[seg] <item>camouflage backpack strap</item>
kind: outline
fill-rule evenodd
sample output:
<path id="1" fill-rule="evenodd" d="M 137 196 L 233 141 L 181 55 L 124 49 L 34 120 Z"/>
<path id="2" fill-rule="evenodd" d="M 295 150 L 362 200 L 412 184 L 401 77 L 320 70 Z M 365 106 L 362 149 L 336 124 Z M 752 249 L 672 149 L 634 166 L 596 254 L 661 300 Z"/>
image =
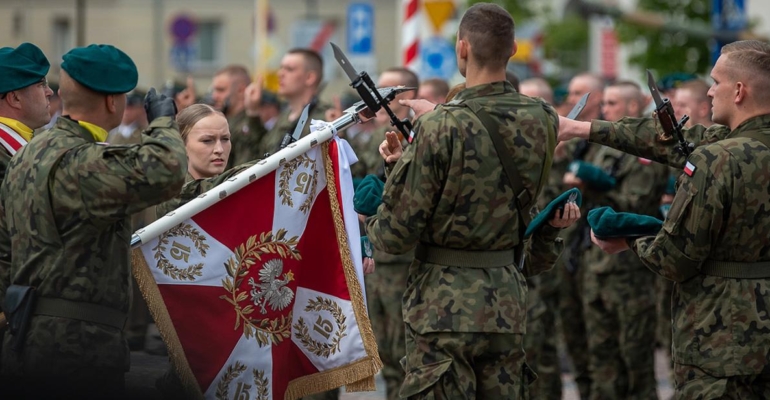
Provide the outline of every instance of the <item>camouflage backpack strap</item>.
<path id="1" fill-rule="evenodd" d="M 486 129 L 493 143 L 496 152 L 515 195 L 516 204 L 520 217 L 523 221 L 523 228 L 524 230 L 531 220 L 531 215 L 528 211 L 533 201 L 533 197 L 523 185 L 523 180 L 519 171 L 510 155 L 502 137 L 499 132 L 499 123 L 475 102 L 469 101 L 463 103 L 475 113 Z"/>

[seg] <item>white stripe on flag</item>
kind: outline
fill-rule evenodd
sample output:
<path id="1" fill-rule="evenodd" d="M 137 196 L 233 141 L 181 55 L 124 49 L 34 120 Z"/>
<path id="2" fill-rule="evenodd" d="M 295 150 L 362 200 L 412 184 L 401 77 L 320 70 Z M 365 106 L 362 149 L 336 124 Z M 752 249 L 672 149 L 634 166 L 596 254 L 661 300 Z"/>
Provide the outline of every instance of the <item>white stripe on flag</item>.
<path id="1" fill-rule="evenodd" d="M 291 339 L 297 347 L 311 362 L 319 371 L 323 371 L 349 364 L 367 357 L 361 338 L 361 335 L 351 302 L 325 293 L 298 286 L 292 315 L 293 319 L 292 326 L 298 326 L 298 320 L 302 318 L 304 324 L 310 326 L 309 333 L 312 339 L 323 342 L 329 339 L 321 337 L 315 328 L 314 324 L 318 317 L 319 311 L 305 311 L 310 300 L 315 301 L 319 297 L 325 300 L 330 299 L 340 307 L 346 322 L 345 335 L 339 340 L 339 350 L 332 354 L 328 358 L 317 355 L 307 350 L 306 346 L 302 344 L 296 333 L 292 335 Z M 322 311 L 333 325 L 337 325 L 333 316 L 326 311 Z M 338 326 L 331 326 L 333 332 L 338 332 Z"/>
<path id="2" fill-rule="evenodd" d="M 217 390 L 223 383 L 223 378 L 229 367 L 232 367 L 230 376 L 238 375 L 226 386 L 231 398 L 258 399 L 258 388 L 255 384 L 255 370 L 263 373 L 264 377 L 268 379 L 268 386 L 269 394 L 267 399 L 273 399 L 272 383 L 273 379 L 273 365 L 272 346 L 259 346 L 254 338 L 247 339 L 244 335 L 238 342 L 226 362 L 204 394 L 206 399 L 216 399 Z M 236 362 L 245 367 L 243 371 L 239 373 L 235 370 Z M 241 388 L 241 392 L 236 391 Z"/>
<path id="3" fill-rule="evenodd" d="M 315 147 L 293 161 L 285 164 L 278 168 L 275 175 L 276 194 L 274 205 L 274 211 L 272 228 L 274 233 L 283 228 L 287 231 L 286 237 L 302 237 L 307 224 L 310 211 L 318 195 L 327 186 L 322 154 L 320 147 Z M 299 164 L 290 176 L 282 181 L 282 175 L 288 166 L 294 165 L 299 160 L 314 160 L 314 168 L 303 163 Z M 292 202 L 291 206 L 285 201 L 284 194 L 289 194 Z M 305 203 L 312 195 L 312 201 L 307 208 Z M 314 189 L 312 183 L 317 178 L 317 182 Z"/>
<path id="4" fill-rule="evenodd" d="M 364 282 L 360 236 L 359 223 L 358 216 L 354 209 L 353 201 L 354 197 L 354 190 L 352 180 L 352 174 L 350 168 L 351 163 L 350 160 L 357 160 L 354 152 L 348 142 L 335 136 L 338 151 L 340 191 L 342 199 L 341 207 L 343 212 L 344 221 L 350 249 L 357 275 L 364 298 L 364 302 L 366 305 L 366 294 Z"/>
<path id="5" fill-rule="evenodd" d="M 141 246 L 141 250 L 157 284 L 182 285 L 196 285 L 222 287 L 223 269 L 207 267 L 201 268 L 201 276 L 196 276 L 194 281 L 173 279 L 164 273 L 162 269 L 158 267 L 160 260 L 155 256 L 159 256 L 173 264 L 178 264 L 184 266 L 193 266 L 199 264 L 206 266 L 222 265 L 235 254 L 232 251 L 190 219 L 182 223 L 184 232 L 196 232 L 205 236 L 203 243 L 209 246 L 205 251 L 206 257 L 202 256 L 200 251 L 195 246 L 193 240 L 183 234 L 166 239 L 168 243 L 163 244 L 163 249 L 157 247 L 160 239 L 167 237 L 168 231 L 160 236 Z"/>

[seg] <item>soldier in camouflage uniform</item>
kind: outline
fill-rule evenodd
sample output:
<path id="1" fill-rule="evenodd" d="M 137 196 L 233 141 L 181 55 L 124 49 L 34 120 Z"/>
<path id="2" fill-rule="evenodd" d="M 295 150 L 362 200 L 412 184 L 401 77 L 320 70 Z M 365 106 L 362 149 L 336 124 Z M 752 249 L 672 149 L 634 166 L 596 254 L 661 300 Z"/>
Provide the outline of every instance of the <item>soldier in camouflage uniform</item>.
<path id="1" fill-rule="evenodd" d="M 386 384 L 387 399 L 397 400 L 400 387 L 404 380 L 405 373 L 400 363 L 406 352 L 404 327 L 401 303 L 406 289 L 408 268 L 414 257 L 414 253 L 410 251 L 403 254 L 392 254 L 375 248 L 373 256 L 376 267 L 375 273 L 366 276 L 365 282 L 369 315 L 377 342 L 380 358 L 383 362 L 382 374 Z M 385 138 L 385 132 L 391 129 L 389 116 L 381 109 L 375 120 L 378 126 L 369 136 L 366 142 L 362 144 L 362 134 L 357 135 L 351 142 L 351 146 L 363 145 L 355 148 L 359 161 L 351 167 L 351 171 L 365 172 L 364 174 L 384 175 L 383 160 L 379 152 L 379 146 Z M 418 77 L 408 69 L 397 67 L 385 70 L 379 78 L 378 87 L 398 86 L 417 87 L 419 83 Z M 409 107 L 399 104 L 397 100 L 402 98 L 410 99 L 415 97 L 416 91 L 401 93 L 389 106 L 399 119 L 407 118 L 410 111 Z"/>
<path id="2" fill-rule="evenodd" d="M 656 384 L 654 372 L 654 345 L 655 321 L 654 276 L 645 271 L 644 265 L 633 255 L 608 255 L 591 246 L 584 255 L 586 272 L 584 276 L 583 306 L 589 346 L 589 364 L 592 384 L 590 396 L 594 399 L 620 398 L 627 399 L 645 399 L 656 398 Z M 642 158 L 630 156 L 611 148 L 601 147 L 589 161 L 617 182 L 609 190 L 592 188 L 590 182 L 581 182 L 588 188 L 584 193 L 594 206 L 611 206 L 618 211 L 657 215 L 660 198 L 667 182 L 668 171 L 665 166 Z M 604 88 L 602 113 L 609 121 L 617 121 L 626 116 L 640 117 L 647 103 L 638 84 L 628 81 L 618 81 Z"/>
<path id="3" fill-rule="evenodd" d="M 276 123 L 264 136 L 260 143 L 260 157 L 267 153 L 272 154 L 276 152 L 285 134 L 293 132 L 303 109 L 307 104 L 311 104 L 308 122 L 313 119 L 320 120 L 325 120 L 325 112 L 330 106 L 319 101 L 319 87 L 323 78 L 323 60 L 318 53 L 310 49 L 298 48 L 289 51 L 282 59 L 278 75 L 280 84 L 278 94 L 286 100 L 287 105 L 279 115 Z M 249 88 L 246 94 L 250 104 L 256 107 L 260 102 L 257 88 Z M 309 122 L 300 136 L 304 137 L 310 132 Z"/>
<path id="4" fill-rule="evenodd" d="M 586 270 L 584 254 L 590 246 L 589 229 L 586 218 L 584 218 L 574 226 L 565 230 L 564 234 L 566 249 L 559 263 L 563 268 L 558 269 L 560 297 L 559 310 L 566 349 L 571 359 L 575 381 L 582 399 L 588 399 L 590 395 L 591 379 L 589 369 L 588 343 L 583 306 L 584 290 L 583 286 Z M 581 73 L 572 78 L 569 84 L 567 102 L 573 107 L 583 95 L 590 92 L 586 105 L 578 118 L 584 122 L 600 117 L 604 86 L 602 77 L 588 73 Z M 556 151 L 565 153 L 568 162 L 591 159 L 601 146 L 590 144 L 586 141 L 573 141 L 559 144 Z M 589 210 L 592 198 L 584 197 L 583 210 Z"/>
<path id="5" fill-rule="evenodd" d="M 246 93 L 253 87 L 261 85 L 261 81 L 253 84 L 246 68 L 240 65 L 229 65 L 218 71 L 213 78 L 211 98 L 213 107 L 225 114 L 230 128 L 232 149 L 227 168 L 260 158 L 259 145 L 265 134 L 263 123 L 259 116 L 259 105 L 250 100 Z"/>
<path id="6" fill-rule="evenodd" d="M 141 145 L 111 146 L 104 144 L 108 130 L 119 125 L 126 102 L 125 93 L 134 88 L 138 77 L 134 62 L 121 51 L 109 45 L 93 45 L 74 49 L 64 55 L 60 75 L 60 91 L 65 111 L 53 129 L 35 137 L 11 161 L 7 178 L 0 189 L 3 213 L 0 219 L 0 295 L 5 310 L 9 284 L 35 287 L 37 298 L 26 336 L 20 337 L 23 347 L 19 352 L 10 347 L 16 336 L 6 335 L 3 346 L 3 372 L 13 376 L 12 387 L 3 394 L 23 392 L 34 398 L 62 393 L 79 398 L 113 398 L 121 394 L 129 364 L 129 352 L 122 330 L 129 304 L 130 284 L 129 250 L 130 216 L 138 211 L 173 197 L 182 187 L 186 165 L 184 148 L 173 118 L 175 111 L 173 99 L 148 95 L 148 117 L 153 120 Z"/>
<path id="7" fill-rule="evenodd" d="M 0 84 L 0 183 L 4 179 L 6 170 L 12 156 L 31 139 L 34 131 L 48 123 L 50 117 L 49 100 L 53 93 L 47 84 L 45 77 L 50 67 L 49 61 L 38 47 L 30 43 L 24 43 L 16 48 L 6 47 L 0 49 Z M 1 344 L 5 330 L 5 316 L 0 315 L 0 342 Z M 0 344 L 0 355 L 2 354 L 2 349 Z"/>
<path id="8" fill-rule="evenodd" d="M 709 128 L 695 126 L 685 130 L 685 138 L 698 146 L 687 159 L 675 150 L 676 140 L 662 131 L 655 119 L 628 119 L 615 123 L 596 121 L 590 124 L 563 119 L 560 138 L 579 136 L 644 157 L 684 168 L 670 212 L 657 236 L 603 240 L 593 239 L 606 252 L 615 253 L 631 248 L 650 270 L 675 282 L 672 303 L 673 325 L 673 354 L 676 397 L 681 399 L 712 398 L 770 398 L 770 303 L 770 198 L 767 181 L 770 162 L 770 45 L 757 41 L 738 41 L 725 46 L 711 73 L 715 82 L 708 91 L 713 103 L 713 121 L 718 124 Z"/>
<path id="9" fill-rule="evenodd" d="M 410 266 L 403 308 L 406 325 L 406 377 L 399 396 L 411 398 L 515 398 L 526 396 L 526 387 L 535 377 L 526 366 L 522 345 L 526 321 L 526 277 L 550 268 L 558 253 L 557 230 L 547 224 L 530 239 L 529 262 L 517 267 L 513 249 L 522 242 L 520 211 L 516 208 L 516 196 L 502 168 L 500 157 L 511 157 L 523 179 L 521 183 L 533 200 L 539 193 L 550 168 L 557 118 L 554 109 L 542 101 L 519 95 L 505 79 L 507 59 L 515 52 L 512 17 L 498 5 L 480 3 L 469 8 L 461 19 L 456 47 L 460 70 L 467 80 L 467 87 L 451 102 L 425 114 L 416 121 L 414 139 L 390 172 L 378 213 L 367 220 L 367 233 L 375 248 L 392 253 L 404 253 L 417 246 L 415 259 Z M 478 111 L 485 112 L 497 127 L 508 155 L 497 155 L 490 136 L 478 116 Z M 387 160 L 398 158 L 400 144 L 394 134 L 389 134 L 388 145 L 382 148 Z M 530 202 L 521 212 L 529 213 Z"/>
<path id="10" fill-rule="evenodd" d="M 527 320 L 527 333 L 524 338 L 524 347 L 528 364 L 539 377 L 530 388 L 531 398 L 562 399 L 561 369 L 559 364 L 558 351 L 557 317 L 559 305 L 558 274 L 555 268 L 528 279 Z M 563 192 L 562 179 L 568 164 L 564 158 L 556 155 L 546 184 L 538 200 L 538 207 L 542 209 Z M 541 98 L 549 104 L 553 104 L 553 92 L 549 84 L 542 78 L 531 78 L 520 82 L 520 93 L 527 96 Z"/>

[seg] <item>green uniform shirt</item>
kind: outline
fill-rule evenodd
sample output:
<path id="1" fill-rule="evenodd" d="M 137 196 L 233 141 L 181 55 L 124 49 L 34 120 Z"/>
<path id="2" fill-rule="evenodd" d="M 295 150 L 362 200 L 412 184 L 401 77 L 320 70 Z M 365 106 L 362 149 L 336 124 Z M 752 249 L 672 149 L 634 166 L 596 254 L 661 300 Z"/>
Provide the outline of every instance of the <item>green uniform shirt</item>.
<path id="1" fill-rule="evenodd" d="M 519 218 L 513 201 L 514 195 L 487 131 L 468 107 L 440 106 L 417 120 L 414 128 L 415 138 L 389 175 L 379 212 L 367 222 L 367 233 L 376 249 L 396 254 L 407 252 L 421 242 L 433 246 L 470 251 L 511 250 L 519 243 Z M 411 265 L 407 291 L 404 300 L 404 319 L 416 333 L 440 332 L 480 332 L 525 333 L 526 285 L 523 275 L 515 265 L 495 268 L 459 268 L 416 262 Z M 477 101 L 499 124 L 499 131 L 524 181 L 524 185 L 536 199 L 551 165 L 544 162 L 553 155 L 558 118 L 553 108 L 541 101 L 518 94 L 508 82 L 495 82 L 466 89 L 457 95 L 456 101 Z M 554 249 L 556 230 L 545 228 L 533 236 L 529 246 L 535 249 L 525 267 L 525 273 L 536 273 L 553 266 L 539 263 L 537 257 Z"/>
<path id="2" fill-rule="evenodd" d="M 673 327 L 673 358 L 675 363 L 695 366 L 716 377 L 760 374 L 770 363 L 770 279 L 731 279 L 701 274 L 702 263 L 711 260 L 751 263 L 770 260 L 770 198 L 768 174 L 770 170 L 770 149 L 758 141 L 739 136 L 748 131 L 770 136 L 770 115 L 763 115 L 746 120 L 734 130 L 718 125 L 707 128 L 696 126 L 685 131 L 685 136 L 699 147 L 686 159 L 674 150 L 675 141 L 661 136 L 653 119 L 629 119 L 616 123 L 596 122 L 592 124 L 591 140 L 635 153 L 647 158 L 668 161 L 670 165 L 682 167 L 689 162 L 691 173 L 680 174 L 676 195 L 667 218 L 659 235 L 636 239 L 632 247 L 647 267 L 657 274 L 675 281 L 672 303 Z"/>
<path id="3" fill-rule="evenodd" d="M 130 215 L 177 195 L 183 185 L 187 164 L 184 147 L 175 122 L 166 117 L 154 120 L 141 145 L 115 146 L 97 144 L 90 133 L 73 120 L 61 117 L 53 128 L 37 136 L 12 159 L 0 191 L 3 213 L 0 219 L 0 299 L 4 298 L 6 288 L 10 283 L 37 287 L 37 296 L 100 305 L 124 313 L 128 311 L 130 291 L 129 241 L 131 236 Z M 78 368 L 100 368 L 127 369 L 129 362 L 128 348 L 120 329 L 76 320 L 36 315 L 32 320 L 22 354 L 10 351 L 7 337 L 3 353 L 3 370 L 12 374 L 61 375 Z"/>

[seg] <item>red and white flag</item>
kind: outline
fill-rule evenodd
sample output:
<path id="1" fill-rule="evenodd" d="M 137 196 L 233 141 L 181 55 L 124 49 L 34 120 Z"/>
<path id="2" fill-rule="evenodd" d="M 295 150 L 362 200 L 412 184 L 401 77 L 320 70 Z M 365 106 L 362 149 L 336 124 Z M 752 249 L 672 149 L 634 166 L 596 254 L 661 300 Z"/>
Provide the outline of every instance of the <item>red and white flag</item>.
<path id="1" fill-rule="evenodd" d="M 135 274 L 168 347 L 175 369 L 184 383 L 206 398 L 292 399 L 346 385 L 349 390 L 374 390 L 373 377 L 381 365 L 365 306 L 358 221 L 352 205 L 353 189 L 348 160 L 355 159 L 347 143 L 335 137 L 257 180 L 135 250 Z"/>

